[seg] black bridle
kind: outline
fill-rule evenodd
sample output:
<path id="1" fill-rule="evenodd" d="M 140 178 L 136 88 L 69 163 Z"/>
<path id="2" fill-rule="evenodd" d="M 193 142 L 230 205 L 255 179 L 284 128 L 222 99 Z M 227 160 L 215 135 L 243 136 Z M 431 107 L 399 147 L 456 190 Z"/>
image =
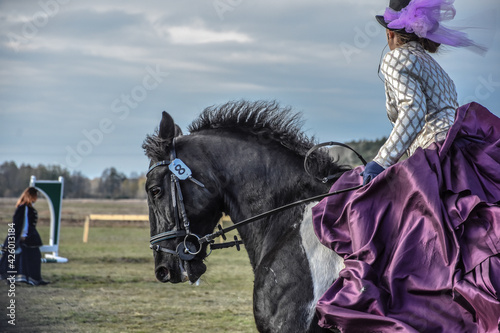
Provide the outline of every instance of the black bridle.
<path id="1" fill-rule="evenodd" d="M 171 185 L 171 192 L 172 204 L 174 212 L 175 225 L 175 229 L 152 236 L 150 240 L 150 248 L 158 252 L 163 252 L 179 256 L 182 260 L 187 261 L 191 260 L 201 251 L 202 245 L 198 242 L 199 237 L 191 232 L 189 220 L 187 216 L 180 184 L 180 180 L 189 180 L 204 189 L 204 184 L 194 178 L 191 171 L 184 162 L 176 157 L 175 144 L 175 138 L 172 142 L 172 147 L 170 153 L 170 160 L 166 160 L 160 161 L 151 165 L 147 172 L 146 177 L 154 168 L 167 165 L 170 171 Z M 184 237 L 184 241 L 180 243 L 175 251 L 156 244 L 162 241 Z M 194 245 L 197 241 L 201 246 Z"/>
<path id="2" fill-rule="evenodd" d="M 364 185 L 361 185 L 308 198 L 284 205 L 241 221 L 225 228 L 218 225 L 218 231 L 201 237 L 191 232 L 189 220 L 187 216 L 180 185 L 180 180 L 189 180 L 198 186 L 205 187 L 204 184 L 192 177 L 192 172 L 186 164 L 176 157 L 175 144 L 175 138 L 173 139 L 170 155 L 170 160 L 165 160 L 157 162 L 150 166 L 146 176 L 154 169 L 161 166 L 168 166 L 171 173 L 171 194 L 174 213 L 175 225 L 175 229 L 170 231 L 160 233 L 151 237 L 150 242 L 150 248 L 155 251 L 162 252 L 178 256 L 182 261 L 191 261 L 202 249 L 204 244 L 210 244 L 210 254 L 213 249 L 218 249 L 236 246 L 239 251 L 239 245 L 244 243 L 234 235 L 234 241 L 221 244 L 214 244 L 215 238 L 222 237 L 226 240 L 225 233 L 233 230 L 239 227 L 253 222 L 301 204 L 320 200 L 327 197 L 359 189 Z M 316 145 L 309 150 L 305 156 L 304 167 L 307 173 L 310 174 L 307 164 L 307 158 L 316 150 L 322 147 L 338 145 L 348 149 L 354 152 L 365 166 L 366 162 L 360 154 L 350 147 L 342 143 L 334 142 L 327 142 Z M 157 244 L 161 241 L 184 237 L 183 242 L 179 243 L 175 251 L 161 246 Z M 325 183 L 340 176 L 340 173 L 322 178 L 313 177 Z"/>

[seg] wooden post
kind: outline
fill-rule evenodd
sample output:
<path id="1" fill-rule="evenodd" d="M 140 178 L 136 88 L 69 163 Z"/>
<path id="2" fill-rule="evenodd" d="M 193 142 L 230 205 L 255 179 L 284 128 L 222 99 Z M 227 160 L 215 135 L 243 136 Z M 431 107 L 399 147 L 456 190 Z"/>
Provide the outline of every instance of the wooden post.
<path id="1" fill-rule="evenodd" d="M 88 239 L 89 229 L 90 220 L 90 216 L 87 216 L 84 224 L 83 241 L 83 243 L 87 243 Z"/>

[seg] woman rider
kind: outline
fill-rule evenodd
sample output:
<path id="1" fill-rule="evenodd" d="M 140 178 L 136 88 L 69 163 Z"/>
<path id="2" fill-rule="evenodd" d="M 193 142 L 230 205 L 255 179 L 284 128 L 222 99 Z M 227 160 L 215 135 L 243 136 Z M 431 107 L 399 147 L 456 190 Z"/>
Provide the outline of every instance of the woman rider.
<path id="1" fill-rule="evenodd" d="M 318 323 L 323 327 L 348 332 L 498 332 L 500 319 L 500 119 L 479 104 L 473 103 L 457 108 L 457 94 L 452 80 L 429 54 L 436 51 L 440 44 L 484 50 L 473 43 L 464 33 L 446 28 L 440 23 L 455 16 L 453 0 L 392 0 L 384 15 L 376 18 L 387 30 L 387 38 L 391 50 L 380 65 L 385 78 L 388 117 L 395 125 L 387 141 L 366 168 L 359 167 L 342 175 L 332 187 L 332 191 L 353 187 L 362 183 L 367 185 L 356 191 L 326 198 L 313 208 L 313 219 L 315 231 L 320 241 L 343 257 L 345 266 L 338 278 L 317 304 Z M 406 150 L 409 156 L 407 160 L 397 162 Z"/>

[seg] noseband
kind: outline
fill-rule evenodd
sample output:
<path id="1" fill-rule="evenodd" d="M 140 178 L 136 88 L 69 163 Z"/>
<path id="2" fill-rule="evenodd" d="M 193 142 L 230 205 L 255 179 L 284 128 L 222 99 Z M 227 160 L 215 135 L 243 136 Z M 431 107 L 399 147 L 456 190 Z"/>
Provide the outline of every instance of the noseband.
<path id="1" fill-rule="evenodd" d="M 178 255 L 181 260 L 187 261 L 191 260 L 201 251 L 202 247 L 199 242 L 200 238 L 195 234 L 191 233 L 189 220 L 187 216 L 180 185 L 180 180 L 188 180 L 201 187 L 204 188 L 204 184 L 192 177 L 192 173 L 188 166 L 181 160 L 176 157 L 175 144 L 175 138 L 172 143 L 172 147 L 170 153 L 170 160 L 166 160 L 160 161 L 152 165 L 148 170 L 146 176 L 155 168 L 164 166 L 168 166 L 170 172 L 171 184 L 171 194 L 174 213 L 175 225 L 175 229 L 170 231 L 160 233 L 151 237 L 150 242 L 150 248 L 155 251 Z M 161 241 L 184 237 L 184 240 L 177 247 L 176 251 L 163 247 L 157 244 Z"/>

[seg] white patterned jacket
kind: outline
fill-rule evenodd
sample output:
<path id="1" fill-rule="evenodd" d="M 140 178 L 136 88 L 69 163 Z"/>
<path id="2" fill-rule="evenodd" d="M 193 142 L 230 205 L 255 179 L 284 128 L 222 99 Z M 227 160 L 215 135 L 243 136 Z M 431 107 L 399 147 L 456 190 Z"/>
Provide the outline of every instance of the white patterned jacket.
<path id="1" fill-rule="evenodd" d="M 406 151 L 411 156 L 418 147 L 426 148 L 432 143 L 444 139 L 446 133 L 454 121 L 455 113 L 458 106 L 455 84 L 442 68 L 424 49 L 418 42 L 410 42 L 387 53 L 384 58 L 381 66 L 381 70 L 385 78 L 386 104 L 388 118 L 394 126 L 388 139 L 380 149 L 373 161 L 386 168 L 396 163 Z"/>

